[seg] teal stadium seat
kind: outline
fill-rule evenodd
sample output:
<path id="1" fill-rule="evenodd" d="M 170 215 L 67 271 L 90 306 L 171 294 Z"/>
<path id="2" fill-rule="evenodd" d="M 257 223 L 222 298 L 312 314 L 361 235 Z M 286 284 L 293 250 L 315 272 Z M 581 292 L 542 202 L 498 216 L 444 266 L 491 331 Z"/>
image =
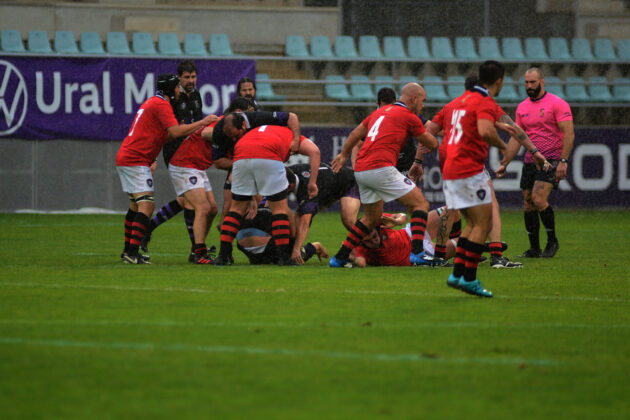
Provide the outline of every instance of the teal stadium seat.
<path id="1" fill-rule="evenodd" d="M 390 75 L 379 75 L 375 76 L 375 81 L 380 82 L 374 86 L 374 92 L 377 94 L 379 90 L 386 87 L 391 89 L 396 90 L 393 83 L 393 77 Z"/>
<path id="2" fill-rule="evenodd" d="M 427 97 L 426 102 L 436 102 L 443 103 L 451 101 L 449 97 L 446 93 L 442 78 L 438 76 L 426 76 L 423 82 L 421 83 L 425 90 Z"/>
<path id="3" fill-rule="evenodd" d="M 82 53 L 97 54 L 105 54 L 105 51 L 103 47 L 103 43 L 100 34 L 97 32 L 81 32 L 80 37 L 79 45 Z"/>
<path id="4" fill-rule="evenodd" d="M 286 95 L 279 95 L 274 92 L 271 83 L 267 81 L 271 78 L 266 74 L 258 73 L 256 76 L 256 95 L 257 99 L 265 101 L 286 101 Z"/>
<path id="5" fill-rule="evenodd" d="M 474 41 L 472 37 L 455 37 L 455 55 L 457 58 L 469 60 L 479 60 L 479 55 L 477 54 Z"/>
<path id="6" fill-rule="evenodd" d="M 562 83 L 561 85 L 561 80 L 557 77 L 553 76 L 545 77 L 545 90 L 546 90 L 559 97 L 566 100 L 566 95 Z"/>
<path id="7" fill-rule="evenodd" d="M 431 40 L 431 53 L 434 58 L 440 60 L 450 60 L 455 58 L 451 44 L 450 38 L 446 37 L 433 37 Z"/>
<path id="8" fill-rule="evenodd" d="M 149 32 L 135 32 L 132 36 L 132 49 L 135 54 L 142 55 L 157 55 L 157 51 L 156 51 L 152 36 Z"/>
<path id="9" fill-rule="evenodd" d="M 327 83 L 325 86 L 325 95 L 327 98 L 342 101 L 354 101 L 348 90 L 346 84 L 340 83 Z M 326 75 L 326 81 L 333 82 L 345 82 L 344 76 L 339 75 Z"/>
<path id="10" fill-rule="evenodd" d="M 368 83 L 362 84 L 350 84 L 350 93 L 353 98 L 358 101 L 376 101 L 376 96 L 372 88 L 372 85 Z M 368 76 L 362 75 L 351 75 L 351 81 L 356 82 L 362 81 L 369 82 Z"/>
<path id="11" fill-rule="evenodd" d="M 515 81 L 509 76 L 505 76 L 504 80 L 504 84 L 502 89 L 500 93 L 496 98 L 497 102 L 508 103 L 520 102 L 523 98 L 518 94 L 517 89 L 515 84 L 511 84 Z"/>
<path id="12" fill-rule="evenodd" d="M 617 54 L 619 61 L 625 62 L 626 63 L 630 63 L 630 39 L 621 39 L 617 41 Z"/>
<path id="13" fill-rule="evenodd" d="M 20 53 L 26 52 L 21 36 L 20 30 L 2 30 L 0 34 L 0 50 L 5 52 Z"/>
<path id="14" fill-rule="evenodd" d="M 48 36 L 47 31 L 37 30 L 32 30 L 28 32 L 27 44 L 28 42 L 28 51 L 32 53 L 45 54 L 53 53 Z"/>
<path id="15" fill-rule="evenodd" d="M 184 54 L 192 56 L 207 56 L 207 51 L 205 45 L 204 40 L 202 35 L 198 33 L 187 33 L 184 35 L 184 39 L 183 46 Z"/>
<path id="16" fill-rule="evenodd" d="M 289 57 L 301 58 L 310 57 L 308 51 L 304 37 L 300 35 L 290 35 L 286 37 L 285 48 L 285 55 Z"/>
<path id="17" fill-rule="evenodd" d="M 383 56 L 379 43 L 378 38 L 372 35 L 363 35 L 359 37 L 359 55 L 364 58 L 382 58 Z"/>
<path id="18" fill-rule="evenodd" d="M 431 59 L 431 54 L 430 54 L 426 38 L 422 36 L 409 36 L 407 40 L 407 48 L 408 56 L 413 59 L 420 61 L 424 60 Z"/>
<path id="19" fill-rule="evenodd" d="M 182 51 L 178 36 L 174 33 L 158 33 L 158 39 L 157 48 L 160 55 L 183 55 Z"/>
<path id="20" fill-rule="evenodd" d="M 545 49 L 545 44 L 543 39 L 538 37 L 531 37 L 525 39 L 525 54 L 528 60 L 533 61 L 537 61 L 541 62 L 548 61 L 549 57 Z"/>
<path id="21" fill-rule="evenodd" d="M 79 53 L 76 42 L 74 34 L 72 31 L 56 31 L 54 35 L 54 42 L 53 40 L 54 49 L 57 53 L 68 54 L 75 54 Z"/>
<path id="22" fill-rule="evenodd" d="M 418 79 L 416 76 L 410 75 L 403 75 L 399 77 L 400 84 L 399 85 L 399 91 L 401 91 L 404 86 L 405 85 L 409 83 L 418 83 Z M 425 93 L 426 91 L 426 86 L 425 88 Z"/>
<path id="23" fill-rule="evenodd" d="M 497 38 L 493 37 L 480 37 L 478 43 L 479 51 L 479 55 L 481 59 L 486 60 L 502 60 L 503 58 L 499 47 L 499 43 Z"/>
<path id="24" fill-rule="evenodd" d="M 210 55 L 215 56 L 233 56 L 234 54 L 231 48 L 229 38 L 227 34 L 210 34 L 209 47 Z"/>
<path id="25" fill-rule="evenodd" d="M 613 102 L 613 97 L 607 84 L 607 78 L 603 76 L 598 76 L 596 77 L 591 77 L 588 79 L 589 83 L 589 94 L 591 101 L 596 102 L 601 102 L 605 103 L 609 102 Z"/>
<path id="26" fill-rule="evenodd" d="M 517 85 L 518 95 L 519 93 L 520 98 L 524 99 L 528 97 L 526 90 L 524 79 L 524 77 L 521 77 L 518 82 Z"/>
<path id="27" fill-rule="evenodd" d="M 525 54 L 524 54 L 520 38 L 514 37 L 506 37 L 501 39 L 502 49 L 502 53 L 504 58 L 510 60 L 525 60 Z"/>
<path id="28" fill-rule="evenodd" d="M 618 59 L 615 53 L 611 40 L 607 38 L 598 38 L 594 40 L 593 47 L 593 51 L 595 58 L 599 61 L 614 62 Z"/>
<path id="29" fill-rule="evenodd" d="M 334 58 L 330 42 L 327 36 L 312 36 L 311 39 L 310 50 L 311 48 L 311 54 L 313 57 L 324 58 Z"/>
<path id="30" fill-rule="evenodd" d="M 572 56 L 569 50 L 568 44 L 566 39 L 561 37 L 551 37 L 548 41 L 549 56 L 551 60 L 556 61 L 561 61 L 572 60 Z"/>
<path id="31" fill-rule="evenodd" d="M 580 77 L 567 77 L 566 81 L 567 83 L 565 87 L 566 96 L 567 102 L 587 102 L 591 101 L 591 99 L 587 92 L 585 87 L 584 80 Z"/>
<path id="32" fill-rule="evenodd" d="M 131 52 L 127 38 L 124 32 L 108 32 L 106 38 L 106 49 L 109 54 L 131 54 Z"/>
<path id="33" fill-rule="evenodd" d="M 447 94 L 450 100 L 460 96 L 465 92 L 465 76 L 454 75 L 447 78 L 448 83 L 447 86 Z"/>
<path id="34" fill-rule="evenodd" d="M 353 38 L 349 36 L 336 36 L 334 44 L 334 50 L 335 56 L 342 58 L 353 59 L 357 58 L 358 56 Z"/>
<path id="35" fill-rule="evenodd" d="M 588 62 L 593 61 L 595 58 L 592 53 L 590 42 L 588 39 L 582 38 L 573 38 L 571 42 L 571 50 L 573 59 L 581 61 Z"/>
<path id="36" fill-rule="evenodd" d="M 613 97 L 616 102 L 630 102 L 630 79 L 625 77 L 614 78 L 613 91 Z"/>
<path id="37" fill-rule="evenodd" d="M 397 36 L 385 36 L 383 39 L 383 43 L 384 57 L 392 59 L 406 59 L 407 55 L 405 51 L 402 38 Z"/>

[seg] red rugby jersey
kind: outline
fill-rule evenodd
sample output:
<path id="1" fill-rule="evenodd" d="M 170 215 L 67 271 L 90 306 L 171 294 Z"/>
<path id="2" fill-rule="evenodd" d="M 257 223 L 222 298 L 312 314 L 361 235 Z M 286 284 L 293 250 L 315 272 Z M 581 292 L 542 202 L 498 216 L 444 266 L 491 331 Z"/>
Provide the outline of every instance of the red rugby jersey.
<path id="1" fill-rule="evenodd" d="M 171 159 L 169 163 L 175 166 L 191 168 L 201 170 L 206 170 L 213 164 L 212 153 L 212 142 L 204 139 L 201 135 L 203 130 L 207 127 L 214 127 L 219 120 L 200 128 L 186 138 L 179 147 Z"/>
<path id="2" fill-rule="evenodd" d="M 233 162 L 243 159 L 262 159 L 275 160 L 285 162 L 289 159 L 290 147 L 293 137 L 293 132 L 288 127 L 269 125 L 264 125 L 253 129 L 244 134 L 242 138 L 237 141 L 234 148 Z M 300 143 L 307 137 L 301 136 Z"/>
<path id="3" fill-rule="evenodd" d="M 396 230 L 387 228 L 380 228 L 381 244 L 379 248 L 373 249 L 360 245 L 355 248 L 355 256 L 366 258 L 366 264 L 374 266 L 410 266 L 411 240 L 405 229 Z"/>

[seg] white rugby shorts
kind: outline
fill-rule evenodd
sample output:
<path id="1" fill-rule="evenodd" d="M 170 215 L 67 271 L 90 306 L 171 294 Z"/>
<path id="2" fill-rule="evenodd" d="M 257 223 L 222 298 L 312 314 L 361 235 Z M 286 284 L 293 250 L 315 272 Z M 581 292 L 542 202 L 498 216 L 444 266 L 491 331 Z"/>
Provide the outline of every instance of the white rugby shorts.
<path id="1" fill-rule="evenodd" d="M 490 178 L 485 170 L 478 174 L 467 178 L 452 180 L 443 180 L 443 190 L 447 207 L 451 209 L 463 209 L 491 203 L 492 199 L 492 195 L 491 188 L 488 183 Z"/>
<path id="2" fill-rule="evenodd" d="M 177 196 L 182 196 L 184 193 L 193 189 L 203 188 L 207 192 L 213 190 L 206 172 L 204 171 L 192 168 L 175 166 L 170 164 L 168 168 L 172 184 L 176 192 Z"/>
<path id="3" fill-rule="evenodd" d="M 116 168 L 120 178 L 123 192 L 130 194 L 134 194 L 144 192 L 154 192 L 154 183 L 150 167 L 146 166 L 117 166 Z"/>
<path id="4" fill-rule="evenodd" d="M 355 178 L 359 187 L 360 199 L 361 203 L 368 204 L 375 203 L 381 200 L 388 202 L 398 199 L 406 194 L 417 186 L 412 181 L 403 175 L 393 166 L 379 168 L 365 171 L 355 172 Z"/>
<path id="5" fill-rule="evenodd" d="M 283 162 L 267 159 L 241 159 L 233 163 L 232 182 L 231 190 L 233 194 L 248 196 L 252 196 L 258 194 L 265 196 L 270 196 L 281 192 L 287 189 L 289 184 L 286 175 L 286 171 Z"/>

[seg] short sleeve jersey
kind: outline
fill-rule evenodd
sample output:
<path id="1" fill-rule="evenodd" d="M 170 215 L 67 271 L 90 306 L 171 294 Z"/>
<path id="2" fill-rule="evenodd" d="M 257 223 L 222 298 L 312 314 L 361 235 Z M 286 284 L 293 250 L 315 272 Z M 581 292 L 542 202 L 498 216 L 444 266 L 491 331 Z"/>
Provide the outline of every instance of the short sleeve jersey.
<path id="1" fill-rule="evenodd" d="M 171 106 L 168 100 L 159 95 L 156 95 L 144 102 L 138 111 L 135 117 L 129 132 L 118 151 L 116 158 L 116 166 L 150 166 L 155 160 L 163 146 L 166 142 L 168 137 L 167 128 L 178 125 Z"/>
<path id="2" fill-rule="evenodd" d="M 233 162 L 243 159 L 262 159 L 275 160 L 285 162 L 289 159 L 289 150 L 293 137 L 293 133 L 290 128 L 270 125 L 264 125 L 249 131 L 235 144 Z M 300 142 L 307 138 L 302 135 Z"/>
<path id="3" fill-rule="evenodd" d="M 416 138 L 420 137 L 426 131 L 420 118 L 416 115 L 403 104 L 398 103 L 381 107 L 376 110 L 361 123 L 368 129 L 364 144 L 359 151 L 355 165 L 355 171 L 362 171 L 376 169 L 389 166 L 395 166 L 399 156 L 399 152 L 408 140 L 409 136 Z"/>
<path id="4" fill-rule="evenodd" d="M 488 119 L 494 124 L 498 119 L 498 113 L 496 104 L 493 99 L 484 92 L 478 91 L 468 91 L 445 106 L 436 116 L 435 122 L 441 125 L 444 130 L 444 136 L 443 141 L 446 152 L 443 167 L 443 179 L 449 180 L 467 178 L 482 172 L 487 158 L 489 145 L 479 134 L 477 128 L 477 121 L 481 119 Z"/>
<path id="5" fill-rule="evenodd" d="M 381 246 L 375 249 L 368 248 L 362 245 L 355 247 L 355 256 L 365 258 L 368 265 L 375 266 L 410 266 L 411 240 L 408 233 L 405 229 L 396 230 L 387 228 L 381 228 L 380 232 L 381 238 Z"/>
<path id="6" fill-rule="evenodd" d="M 545 92 L 543 96 L 536 100 L 528 98 L 519 104 L 516 111 L 516 122 L 520 127 L 524 129 L 536 147 L 546 158 L 553 159 L 560 159 L 561 155 L 564 134 L 558 125 L 559 122 L 566 121 L 572 121 L 572 113 L 570 107 L 567 102 L 549 92 Z M 524 158 L 524 163 L 533 163 L 533 158 L 528 151 Z"/>
<path id="7" fill-rule="evenodd" d="M 203 126 L 187 137 L 184 140 L 171 159 L 170 164 L 177 166 L 191 168 L 201 170 L 205 170 L 212 166 L 212 142 L 205 140 L 202 136 L 202 131 L 208 127 L 212 128 L 217 123 L 216 121 L 207 126 Z"/>
<path id="8" fill-rule="evenodd" d="M 317 181 L 318 193 L 317 197 L 309 199 L 307 187 L 310 177 L 310 165 L 306 164 L 296 164 L 288 167 L 296 174 L 298 181 L 296 196 L 298 206 L 297 210 L 298 214 L 315 214 L 321 210 L 327 208 L 348 194 L 356 184 L 354 173 L 350 168 L 344 167 L 337 173 L 333 172 L 330 166 L 322 163 L 318 171 Z"/>

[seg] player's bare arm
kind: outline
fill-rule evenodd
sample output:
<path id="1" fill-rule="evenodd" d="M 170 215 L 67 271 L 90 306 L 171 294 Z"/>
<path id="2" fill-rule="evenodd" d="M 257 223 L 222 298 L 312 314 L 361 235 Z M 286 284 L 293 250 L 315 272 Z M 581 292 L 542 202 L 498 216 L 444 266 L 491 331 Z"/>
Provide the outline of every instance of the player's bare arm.
<path id="1" fill-rule="evenodd" d="M 178 138 L 187 136 L 191 134 L 201 127 L 208 125 L 219 119 L 216 115 L 207 115 L 207 116 L 201 120 L 188 124 L 175 125 L 167 128 L 168 138 L 169 136 L 169 141 Z"/>
<path id="2" fill-rule="evenodd" d="M 287 121 L 287 127 L 291 129 L 293 133 L 293 137 L 290 148 L 290 154 L 292 155 L 299 152 L 300 142 L 301 135 L 299 121 L 297 115 L 293 113 L 289 113 L 289 117 Z"/>
<path id="3" fill-rule="evenodd" d="M 311 141 L 305 138 L 300 144 L 299 148 L 298 153 L 309 157 L 309 161 L 311 173 L 308 184 L 307 189 L 309 194 L 309 198 L 313 198 L 317 196 L 318 192 L 317 184 L 316 184 L 319 168 L 321 161 L 321 156 L 319 148 Z"/>
<path id="4" fill-rule="evenodd" d="M 558 123 L 558 127 L 560 128 L 563 133 L 563 138 L 561 160 L 558 164 L 556 171 L 556 175 L 558 179 L 562 179 L 566 178 L 567 170 L 568 166 L 568 159 L 572 151 L 574 142 L 574 132 L 573 121 L 569 120 L 570 121 L 562 121 Z M 563 162 L 562 159 L 566 160 L 567 162 Z"/>
<path id="5" fill-rule="evenodd" d="M 340 153 L 335 157 L 331 163 L 332 170 L 337 174 L 343 166 L 344 166 L 351 151 L 356 144 L 367 136 L 367 128 L 363 124 L 359 124 L 350 134 L 346 140 L 342 149 Z"/>
<path id="6" fill-rule="evenodd" d="M 510 133 L 513 138 L 528 151 L 532 154 L 534 161 L 538 167 L 542 166 L 546 170 L 550 166 L 546 159 L 537 149 L 529 137 L 523 129 L 515 123 L 509 115 L 505 114 L 500 117 L 498 122 L 495 124 L 498 128 L 503 129 L 501 124 L 505 124 L 511 127 L 513 127 L 516 132 L 514 134 Z"/>
<path id="7" fill-rule="evenodd" d="M 292 251 L 291 258 L 297 263 L 301 265 L 305 263 L 301 255 L 301 249 L 308 234 L 308 233 L 312 218 L 312 214 L 304 214 L 302 215 L 296 215 L 297 221 L 296 231 L 293 250 Z"/>
<path id="8" fill-rule="evenodd" d="M 496 147 L 503 152 L 506 148 L 506 146 L 502 139 L 499 137 L 493 122 L 489 120 L 485 119 L 477 119 L 477 129 L 480 136 L 490 145 Z"/>

